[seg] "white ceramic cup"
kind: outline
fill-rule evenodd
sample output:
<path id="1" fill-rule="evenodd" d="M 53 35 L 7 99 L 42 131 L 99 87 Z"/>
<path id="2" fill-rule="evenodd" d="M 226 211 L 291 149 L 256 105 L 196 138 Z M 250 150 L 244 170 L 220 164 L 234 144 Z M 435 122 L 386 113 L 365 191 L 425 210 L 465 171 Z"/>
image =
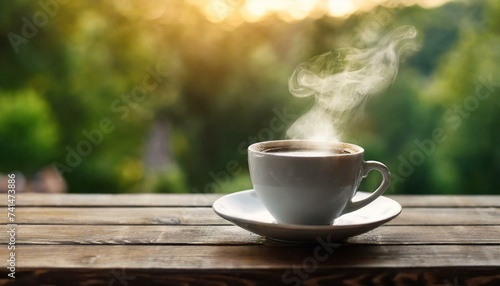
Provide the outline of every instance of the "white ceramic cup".
<path id="1" fill-rule="evenodd" d="M 332 224 L 335 219 L 341 215 L 362 208 L 384 193 L 390 184 L 390 173 L 386 166 L 380 162 L 363 160 L 364 149 L 359 146 L 353 144 L 337 142 L 326 142 L 303 140 L 277 140 L 252 144 L 248 149 L 248 160 L 251 179 L 255 192 L 266 208 L 278 223 L 287 224 L 312 225 L 325 225 Z M 362 180 L 372 170 L 378 170 L 383 176 L 381 184 L 371 195 L 364 199 L 357 201 L 352 200 Z"/>

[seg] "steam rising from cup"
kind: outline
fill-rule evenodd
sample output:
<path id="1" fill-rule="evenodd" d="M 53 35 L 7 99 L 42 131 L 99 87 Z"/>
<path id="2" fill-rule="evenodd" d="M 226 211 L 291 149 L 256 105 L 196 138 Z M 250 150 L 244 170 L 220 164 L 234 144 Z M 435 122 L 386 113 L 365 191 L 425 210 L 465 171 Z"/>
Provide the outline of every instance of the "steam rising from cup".
<path id="1" fill-rule="evenodd" d="M 416 47 L 414 40 L 418 34 L 414 26 L 403 26 L 396 29 L 382 39 L 373 47 L 365 49 L 347 48 L 329 52 L 312 58 L 297 67 L 289 80 L 289 91 L 296 97 L 315 97 L 315 103 L 311 109 L 293 123 L 287 131 L 287 137 L 293 139 L 301 139 L 339 141 L 345 126 L 363 112 L 365 104 L 368 98 L 385 90 L 395 81 L 398 72 L 400 55 L 414 51 Z"/>

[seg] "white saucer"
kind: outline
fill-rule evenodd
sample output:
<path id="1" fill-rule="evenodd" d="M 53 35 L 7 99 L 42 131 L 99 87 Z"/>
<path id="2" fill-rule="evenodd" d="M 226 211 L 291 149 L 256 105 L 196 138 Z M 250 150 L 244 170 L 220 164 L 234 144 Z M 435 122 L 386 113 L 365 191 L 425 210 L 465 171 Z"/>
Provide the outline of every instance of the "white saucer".
<path id="1" fill-rule="evenodd" d="M 364 233 L 375 228 L 396 217 L 402 210 L 401 204 L 391 199 L 382 196 L 363 208 L 353 212 L 345 214 L 335 220 L 332 225 L 319 226 L 305 225 L 277 224 L 274 219 L 261 202 L 253 190 L 247 190 L 230 194 L 218 199 L 212 206 L 214 211 L 223 218 L 251 232 L 276 240 L 292 242 L 316 242 L 321 238 L 331 240 L 339 240 Z M 369 195 L 369 193 L 359 192 L 355 195 L 354 200 L 360 199 Z"/>

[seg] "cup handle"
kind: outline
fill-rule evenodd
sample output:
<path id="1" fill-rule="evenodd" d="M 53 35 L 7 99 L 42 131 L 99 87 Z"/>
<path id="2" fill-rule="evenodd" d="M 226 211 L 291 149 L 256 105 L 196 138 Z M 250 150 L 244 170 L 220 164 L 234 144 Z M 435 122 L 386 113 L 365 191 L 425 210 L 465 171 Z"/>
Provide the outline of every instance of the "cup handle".
<path id="1" fill-rule="evenodd" d="M 364 161 L 362 169 L 362 177 L 363 179 L 367 177 L 368 173 L 374 170 L 378 171 L 383 175 L 382 181 L 378 188 L 369 196 L 363 199 L 358 201 L 354 201 L 350 200 L 342 212 L 342 214 L 348 213 L 359 209 L 367 205 L 383 194 L 388 188 L 391 181 L 391 176 L 389 171 L 387 167 L 383 164 L 379 162 L 375 161 Z"/>

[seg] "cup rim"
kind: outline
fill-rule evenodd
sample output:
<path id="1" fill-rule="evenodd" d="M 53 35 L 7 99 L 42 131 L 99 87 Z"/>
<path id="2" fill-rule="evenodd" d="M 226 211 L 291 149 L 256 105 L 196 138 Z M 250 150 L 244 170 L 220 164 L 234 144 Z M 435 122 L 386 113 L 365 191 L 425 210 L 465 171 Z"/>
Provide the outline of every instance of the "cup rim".
<path id="1" fill-rule="evenodd" d="M 328 157 L 349 156 L 358 155 L 364 153 L 364 149 L 360 146 L 350 143 L 335 141 L 322 141 L 318 140 L 296 139 L 284 139 L 282 140 L 274 140 L 258 142 L 252 144 L 248 147 L 248 151 L 256 154 L 270 156 L 284 156 L 279 154 L 270 152 L 266 152 L 269 148 L 276 147 L 274 148 L 287 146 L 292 143 L 297 144 L 305 148 L 310 147 L 331 147 L 341 149 L 348 149 L 351 153 L 338 153 L 326 155 L 323 154 L 316 157 Z"/>

